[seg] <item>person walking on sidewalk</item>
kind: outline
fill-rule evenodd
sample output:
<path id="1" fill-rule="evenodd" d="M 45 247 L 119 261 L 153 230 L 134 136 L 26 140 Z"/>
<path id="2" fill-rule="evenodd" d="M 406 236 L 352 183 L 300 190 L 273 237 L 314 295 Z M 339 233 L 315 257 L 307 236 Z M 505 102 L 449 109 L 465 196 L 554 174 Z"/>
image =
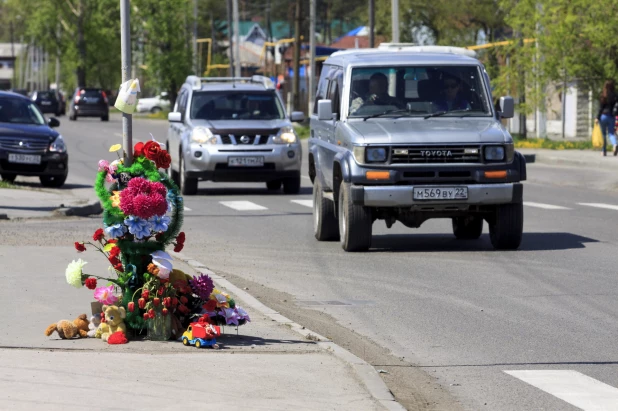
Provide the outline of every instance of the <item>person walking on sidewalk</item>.
<path id="1" fill-rule="evenodd" d="M 615 90 L 615 84 L 613 80 L 607 80 L 604 85 L 600 99 L 600 108 L 596 120 L 600 125 L 603 137 L 603 156 L 606 156 L 607 148 L 607 138 L 609 134 L 611 144 L 613 144 L 613 153 L 615 157 L 618 153 L 618 146 L 615 133 L 615 125 L 616 117 L 618 114 L 618 96 Z"/>

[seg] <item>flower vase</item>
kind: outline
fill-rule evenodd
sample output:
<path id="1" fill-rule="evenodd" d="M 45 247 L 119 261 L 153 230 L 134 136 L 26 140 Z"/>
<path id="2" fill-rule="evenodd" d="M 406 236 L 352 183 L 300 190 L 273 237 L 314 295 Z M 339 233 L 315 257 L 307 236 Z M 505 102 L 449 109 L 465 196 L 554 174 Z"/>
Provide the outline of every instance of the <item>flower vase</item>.
<path id="1" fill-rule="evenodd" d="M 160 313 L 156 313 L 155 317 L 147 320 L 147 339 L 154 341 L 166 341 L 170 339 L 172 331 L 171 318 L 170 314 L 164 315 Z"/>

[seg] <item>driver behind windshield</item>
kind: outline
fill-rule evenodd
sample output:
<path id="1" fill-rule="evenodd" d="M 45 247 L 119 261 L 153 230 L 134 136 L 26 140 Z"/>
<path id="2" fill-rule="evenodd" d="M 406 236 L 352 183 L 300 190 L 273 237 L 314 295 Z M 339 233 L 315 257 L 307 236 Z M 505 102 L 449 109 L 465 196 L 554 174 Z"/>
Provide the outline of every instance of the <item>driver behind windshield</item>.
<path id="1" fill-rule="evenodd" d="M 369 92 L 366 98 L 360 97 L 360 96 L 353 100 L 350 107 L 350 113 L 352 114 L 362 107 L 372 105 L 387 105 L 394 106 L 399 109 L 401 109 L 405 107 L 402 102 L 398 99 L 389 95 L 388 92 L 388 80 L 385 74 L 377 72 L 370 77 L 369 86 Z"/>
<path id="2" fill-rule="evenodd" d="M 463 97 L 461 81 L 457 76 L 447 74 L 443 77 L 442 86 L 441 97 L 433 102 L 434 107 L 439 111 L 467 110 L 471 109 L 469 102 Z"/>

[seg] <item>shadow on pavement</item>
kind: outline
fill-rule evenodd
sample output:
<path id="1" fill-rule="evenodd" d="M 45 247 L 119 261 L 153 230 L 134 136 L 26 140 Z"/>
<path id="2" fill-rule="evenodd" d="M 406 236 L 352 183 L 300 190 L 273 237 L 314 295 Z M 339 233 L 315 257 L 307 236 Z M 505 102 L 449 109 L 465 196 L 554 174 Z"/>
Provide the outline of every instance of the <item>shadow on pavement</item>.
<path id="1" fill-rule="evenodd" d="M 488 234 L 484 234 L 479 240 L 456 240 L 452 234 L 416 234 L 400 234 L 392 235 L 373 236 L 371 252 L 434 252 L 493 251 Z M 550 233 L 524 233 L 522 243 L 518 251 L 551 251 L 577 249 L 585 248 L 587 243 L 595 243 L 600 241 L 594 239 L 570 233 L 560 232 Z"/>
<path id="2" fill-rule="evenodd" d="M 84 188 L 93 188 L 93 185 L 84 184 L 80 184 L 66 183 L 61 187 L 57 188 L 53 188 L 43 187 L 40 183 L 34 182 L 26 182 L 17 180 L 13 184 L 19 187 L 26 187 L 35 189 L 59 191 Z"/>
<path id="3" fill-rule="evenodd" d="M 18 206 L 4 206 L 0 205 L 0 210 L 20 210 L 41 211 L 53 211 L 57 209 L 59 207 L 38 207 Z"/>

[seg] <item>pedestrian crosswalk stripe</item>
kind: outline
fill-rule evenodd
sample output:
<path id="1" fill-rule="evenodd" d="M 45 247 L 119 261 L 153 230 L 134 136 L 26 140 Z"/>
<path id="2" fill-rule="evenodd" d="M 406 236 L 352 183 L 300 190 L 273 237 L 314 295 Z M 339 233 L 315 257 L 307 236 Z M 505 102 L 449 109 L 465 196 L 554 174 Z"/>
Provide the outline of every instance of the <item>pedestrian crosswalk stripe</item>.
<path id="1" fill-rule="evenodd" d="M 240 211 L 266 210 L 267 208 L 254 203 L 249 201 L 221 201 L 220 204 L 227 207 Z"/>
<path id="2" fill-rule="evenodd" d="M 609 204 L 597 203 L 579 203 L 579 205 L 587 206 L 592 207 L 607 209 L 614 210 L 618 211 L 618 206 Z"/>
<path id="3" fill-rule="evenodd" d="M 569 210 L 569 208 L 561 206 L 554 205 L 541 203 L 533 202 L 524 202 L 524 205 L 527 206 L 545 209 L 552 210 Z"/>
<path id="4" fill-rule="evenodd" d="M 191 209 L 185 206 L 184 209 L 184 211 L 193 211 Z"/>
<path id="5" fill-rule="evenodd" d="M 618 389 L 599 381 L 579 372 L 571 370 L 515 370 L 504 372 L 556 397 L 574 406 L 587 411 L 595 411 L 615 409 L 618 402 Z"/>
<path id="6" fill-rule="evenodd" d="M 313 206 L 313 200 L 291 200 L 292 203 L 295 203 L 304 206 L 312 208 Z"/>

